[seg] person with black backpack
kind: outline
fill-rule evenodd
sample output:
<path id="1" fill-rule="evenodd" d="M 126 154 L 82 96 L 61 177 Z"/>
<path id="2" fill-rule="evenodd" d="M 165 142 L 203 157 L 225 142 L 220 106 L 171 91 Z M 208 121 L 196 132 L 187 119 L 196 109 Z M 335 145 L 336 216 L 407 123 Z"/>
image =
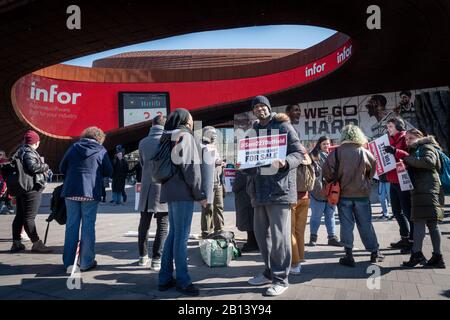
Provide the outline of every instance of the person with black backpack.
<path id="1" fill-rule="evenodd" d="M 155 155 L 154 170 L 152 174 L 153 178 L 162 176 L 156 172 L 173 172 L 170 177 L 165 176 L 162 182 L 160 202 L 167 202 L 169 215 L 169 232 L 164 246 L 159 275 L 159 291 L 165 291 L 173 287 L 182 294 L 193 296 L 199 295 L 199 291 L 193 283 L 188 273 L 187 254 L 187 242 L 190 232 L 194 206 L 194 201 L 198 201 L 205 208 L 207 204 L 207 197 L 202 185 L 200 146 L 193 136 L 193 120 L 191 114 L 185 109 L 178 108 L 169 115 L 164 127 L 164 132 L 160 140 L 160 150 L 167 156 L 166 161 L 159 161 L 160 155 Z M 173 278 L 174 262 L 175 260 L 176 280 Z M 170 146 L 170 150 L 164 150 L 165 146 Z M 163 167 L 169 167 L 165 171 Z"/>
<path id="2" fill-rule="evenodd" d="M 23 226 L 33 245 L 31 251 L 39 253 L 48 253 L 53 251 L 50 248 L 46 247 L 39 237 L 36 229 L 35 220 L 41 202 L 42 192 L 45 187 L 47 178 L 46 176 L 49 166 L 43 162 L 42 158 L 36 150 L 40 144 L 40 137 L 35 131 L 29 130 L 24 137 L 23 143 L 14 154 L 11 161 L 15 168 L 17 180 L 12 179 L 13 175 L 9 176 L 7 181 L 10 191 L 14 190 L 14 194 L 17 202 L 17 213 L 12 225 L 13 243 L 10 252 L 14 253 L 27 249 L 21 242 L 21 232 Z M 13 181 L 16 181 L 15 186 L 13 186 Z"/>
<path id="3" fill-rule="evenodd" d="M 95 258 L 95 226 L 98 204 L 101 199 L 102 191 L 103 177 L 112 177 L 113 169 L 106 150 L 102 145 L 105 139 L 105 135 L 102 130 L 96 127 L 89 127 L 84 130 L 81 135 L 81 139 L 73 144 L 66 152 L 60 164 L 60 172 L 65 175 L 64 184 L 61 195 L 65 199 L 67 215 L 63 260 L 64 266 L 69 272 L 69 267 L 73 265 L 76 255 L 81 223 L 80 270 L 85 271 L 95 268 L 97 265 Z"/>

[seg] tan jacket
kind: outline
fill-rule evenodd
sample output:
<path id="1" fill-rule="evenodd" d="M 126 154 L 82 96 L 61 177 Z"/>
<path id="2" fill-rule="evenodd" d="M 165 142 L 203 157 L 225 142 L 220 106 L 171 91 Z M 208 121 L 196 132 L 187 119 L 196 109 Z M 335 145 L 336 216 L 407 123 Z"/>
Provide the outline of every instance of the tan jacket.
<path id="1" fill-rule="evenodd" d="M 339 164 L 338 173 L 338 181 L 340 182 L 341 192 L 341 197 L 346 198 L 362 198 L 370 196 L 371 186 L 371 180 L 375 173 L 376 167 L 376 162 L 374 157 L 369 151 L 358 144 L 351 142 L 344 141 L 338 148 L 329 155 L 323 167 L 323 176 L 326 182 L 334 181 L 336 165 L 336 150 L 338 153 Z"/>

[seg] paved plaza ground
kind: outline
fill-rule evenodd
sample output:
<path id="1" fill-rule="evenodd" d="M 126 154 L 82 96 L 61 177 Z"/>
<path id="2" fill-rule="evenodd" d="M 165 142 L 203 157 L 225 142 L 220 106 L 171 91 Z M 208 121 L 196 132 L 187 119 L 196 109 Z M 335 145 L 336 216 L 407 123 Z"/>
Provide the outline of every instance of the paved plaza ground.
<path id="1" fill-rule="evenodd" d="M 0 215 L 0 299 L 195 299 L 266 300 L 271 298 L 261 296 L 266 287 L 252 287 L 246 284 L 249 278 L 263 270 L 263 264 L 259 253 L 245 254 L 226 268 L 209 268 L 202 260 L 198 246 L 198 240 L 189 240 L 189 271 L 193 280 L 201 290 L 201 297 L 187 298 L 172 290 L 162 293 L 157 290 L 157 274 L 148 268 L 138 266 L 137 238 L 130 233 L 136 233 L 140 214 L 134 211 L 134 195 L 132 187 L 128 190 L 130 202 L 120 206 L 100 204 L 97 219 L 97 260 L 99 265 L 95 270 L 83 273 L 81 290 L 69 290 L 66 284 L 68 276 L 62 265 L 62 256 L 65 228 L 52 221 L 47 242 L 55 251 L 51 254 L 34 254 L 30 252 L 31 244 L 25 242 L 28 251 L 10 255 L 11 237 L 11 225 L 15 215 Z M 374 225 L 382 251 L 386 257 L 384 262 L 378 263 L 380 275 L 379 289 L 368 289 L 377 285 L 376 279 L 368 279 L 374 272 L 367 273 L 369 265 L 369 254 L 365 252 L 358 234 L 355 229 L 355 257 L 357 264 L 354 269 L 338 265 L 338 259 L 344 254 L 342 249 L 326 245 L 327 236 L 324 224 L 320 227 L 318 247 L 306 247 L 306 262 L 303 266 L 301 275 L 289 277 L 291 285 L 285 294 L 274 299 L 297 299 L 301 300 L 316 299 L 450 299 L 450 269 L 404 269 L 399 265 L 409 257 L 389 248 L 389 242 L 398 240 L 398 227 L 396 221 L 375 220 Z M 225 229 L 235 232 L 238 239 L 244 240 L 246 235 L 235 228 L 235 215 L 232 195 L 226 195 Z M 447 204 L 446 218 L 440 226 L 442 234 L 442 250 L 448 266 L 450 265 L 450 209 Z M 49 207 L 50 192 L 53 185 L 47 189 L 36 221 L 40 237 L 44 237 Z M 192 224 L 192 234 L 200 234 L 200 213 L 197 207 Z M 424 254 L 429 259 L 432 249 L 428 235 L 424 243 Z M 379 206 L 373 205 L 374 214 L 381 211 Z M 309 240 L 309 225 L 304 238 Z M 151 232 L 155 231 L 156 224 L 152 223 Z M 446 203 L 450 203 L 448 196 Z"/>

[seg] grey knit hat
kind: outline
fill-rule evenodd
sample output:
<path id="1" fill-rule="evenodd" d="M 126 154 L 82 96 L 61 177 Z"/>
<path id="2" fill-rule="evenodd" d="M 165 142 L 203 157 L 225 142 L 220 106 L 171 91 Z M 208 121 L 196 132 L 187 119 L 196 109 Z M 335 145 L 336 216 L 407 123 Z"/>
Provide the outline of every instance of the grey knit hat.
<path id="1" fill-rule="evenodd" d="M 267 97 L 261 95 L 253 98 L 251 106 L 252 106 L 252 109 L 254 109 L 255 105 L 259 104 L 263 104 L 267 106 L 269 110 L 270 113 L 272 111 L 271 106 L 269 101 Z"/>

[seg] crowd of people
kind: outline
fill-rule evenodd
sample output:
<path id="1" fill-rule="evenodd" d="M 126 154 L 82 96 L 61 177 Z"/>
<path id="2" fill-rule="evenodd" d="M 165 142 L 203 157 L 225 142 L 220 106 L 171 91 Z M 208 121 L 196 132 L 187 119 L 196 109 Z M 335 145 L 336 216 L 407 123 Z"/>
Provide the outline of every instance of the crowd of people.
<path id="1" fill-rule="evenodd" d="M 320 137 L 312 151 L 306 150 L 291 123 L 298 109 L 288 106 L 285 113 L 273 113 L 269 100 L 263 96 L 256 96 L 250 105 L 256 118 L 251 131 L 257 136 L 286 133 L 287 145 L 286 157 L 282 160 L 277 159 L 268 167 L 241 168 L 241 163 L 236 164 L 237 171 L 233 186 L 235 195 L 236 225 L 239 230 L 247 233 L 247 240 L 242 248 L 243 252 L 260 252 L 264 265 L 263 271 L 247 281 L 251 286 L 269 285 L 265 295 L 278 296 L 289 288 L 289 275 L 298 275 L 305 260 L 305 233 L 309 209 L 311 209 L 309 246 L 315 246 L 319 240 L 318 233 L 323 217 L 328 236 L 327 245 L 341 247 L 344 254 L 339 260 L 340 265 L 355 267 L 353 252 L 355 223 L 365 249 L 369 252 L 371 264 L 384 261 L 372 219 L 371 192 L 376 166 L 375 158 L 367 148 L 368 139 L 358 126 L 351 124 L 344 127 L 338 145 L 332 146 L 330 137 Z M 167 118 L 161 115 L 154 118 L 148 136 L 140 141 L 138 169 L 141 191 L 138 207 L 140 218 L 138 229 L 139 266 L 146 266 L 151 262 L 151 269 L 159 272 L 159 290 L 164 291 L 174 288 L 184 294 L 194 296 L 200 293 L 189 275 L 187 245 L 190 232 L 195 202 L 200 202 L 202 238 L 224 230 L 224 193 L 223 170 L 225 165 L 217 147 L 217 131 L 212 127 L 203 128 L 201 141 L 196 140 L 193 130 L 193 118 L 186 109 L 175 109 Z M 390 246 L 410 255 L 410 259 L 402 264 L 406 267 L 413 267 L 419 264 L 434 268 L 445 268 L 441 247 L 441 239 L 438 221 L 442 220 L 444 199 L 439 175 L 442 165 L 438 151 L 440 147 L 434 138 L 414 129 L 406 131 L 404 122 L 399 118 L 391 118 L 386 122 L 390 143 L 385 150 L 407 166 L 414 187 L 413 191 L 402 191 L 395 170 L 379 177 L 379 191 L 382 207 L 382 217 L 389 219 L 387 201 L 398 224 L 400 240 Z M 112 177 L 112 202 L 119 204 L 126 201 L 125 182 L 129 170 L 122 147 L 116 148 L 112 161 L 103 145 L 106 136 L 100 128 L 91 127 L 84 130 L 79 139 L 66 152 L 58 169 L 65 176 L 62 192 L 67 210 L 63 260 L 64 268 L 72 268 L 80 239 L 80 269 L 83 273 L 96 267 L 95 252 L 95 224 L 99 201 L 105 201 L 105 179 Z M 39 134 L 28 130 L 22 144 L 11 158 L 22 163 L 24 192 L 17 196 L 17 210 L 12 229 L 13 236 L 12 253 L 25 250 L 21 236 L 22 227 L 33 243 L 32 250 L 41 254 L 52 251 L 40 241 L 36 228 L 35 221 L 49 169 L 37 152 L 40 142 Z M 169 165 L 174 171 L 165 181 L 155 180 L 156 161 L 162 146 L 169 144 L 171 153 Z M 339 182 L 340 194 L 338 204 L 331 204 L 325 191 L 327 184 Z M 428 261 L 422 251 L 426 225 L 433 245 L 432 256 Z M 148 233 L 152 218 L 156 218 L 157 227 L 150 260 L 148 246 Z M 340 224 L 340 237 L 336 231 L 336 214 Z"/>

